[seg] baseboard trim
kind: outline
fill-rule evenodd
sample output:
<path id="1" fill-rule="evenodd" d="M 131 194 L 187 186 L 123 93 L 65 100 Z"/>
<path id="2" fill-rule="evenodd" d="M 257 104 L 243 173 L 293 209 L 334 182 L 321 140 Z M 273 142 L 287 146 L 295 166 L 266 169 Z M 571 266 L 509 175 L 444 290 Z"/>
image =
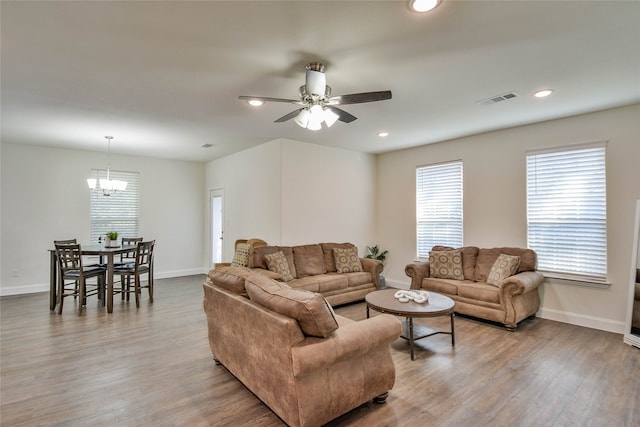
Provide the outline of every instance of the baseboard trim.
<path id="1" fill-rule="evenodd" d="M 624 322 L 616 321 L 609 319 L 562 311 L 542 308 L 537 315 L 541 318 L 584 327 L 616 333 L 624 334 L 625 325 Z"/>
<path id="2" fill-rule="evenodd" d="M 36 284 L 20 286 L 6 287 L 0 287 L 0 296 L 20 295 L 43 292 L 49 292 L 49 283 L 45 283 L 41 284 Z M 202 274 L 206 274 L 209 269 L 204 267 L 200 268 L 195 268 L 191 269 L 157 272 L 153 275 L 155 279 L 163 279 L 177 277 L 189 276 Z"/>

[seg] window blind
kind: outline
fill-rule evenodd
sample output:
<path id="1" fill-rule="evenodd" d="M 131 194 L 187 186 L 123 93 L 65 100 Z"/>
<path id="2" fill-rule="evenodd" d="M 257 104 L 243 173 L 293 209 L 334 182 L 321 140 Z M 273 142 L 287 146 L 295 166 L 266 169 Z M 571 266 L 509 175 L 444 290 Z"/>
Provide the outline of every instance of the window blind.
<path id="1" fill-rule="evenodd" d="M 110 178 L 116 180 L 122 180 L 127 182 L 127 189 L 105 197 L 99 188 L 90 191 L 90 236 L 92 244 L 97 244 L 100 236 L 104 239 L 105 232 L 118 231 L 118 241 L 123 237 L 138 237 L 139 207 L 139 172 L 116 171 L 110 170 Z M 106 170 L 100 169 L 92 169 L 91 176 L 98 179 L 102 178 L 106 179 Z"/>
<path id="2" fill-rule="evenodd" d="M 431 249 L 434 245 L 444 245 L 454 247 L 461 247 L 463 243 L 463 166 L 461 161 L 425 166 L 421 166 L 416 169 L 416 186 L 417 254 L 418 258 L 427 258 Z"/>
<path id="3" fill-rule="evenodd" d="M 562 149 L 528 154 L 526 162 L 527 176 L 527 222 L 528 246 L 536 251 L 538 258 L 538 269 L 547 272 L 558 273 L 558 277 L 598 283 L 607 281 L 607 242 L 605 142 L 593 145 L 570 149 Z"/>

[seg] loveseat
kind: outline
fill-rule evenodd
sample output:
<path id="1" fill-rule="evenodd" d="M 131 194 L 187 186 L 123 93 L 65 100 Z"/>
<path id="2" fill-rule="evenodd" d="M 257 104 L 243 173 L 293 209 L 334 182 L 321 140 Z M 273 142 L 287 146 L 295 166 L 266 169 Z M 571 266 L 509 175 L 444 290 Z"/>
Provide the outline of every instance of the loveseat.
<path id="1" fill-rule="evenodd" d="M 224 272 L 212 270 L 204 284 L 204 309 L 207 318 L 209 344 L 215 360 L 226 368 L 285 422 L 292 426 L 319 426 L 371 400 L 382 404 L 395 383 L 395 368 L 391 355 L 390 343 L 397 339 L 401 332 L 401 323 L 391 315 L 380 315 L 358 322 L 337 315 L 321 294 L 291 288 L 286 283 L 273 280 L 263 274 L 250 272 L 241 287 L 234 283 L 231 288 Z"/>
<path id="2" fill-rule="evenodd" d="M 519 322 L 526 318 L 534 316 L 539 309 L 540 301 L 538 287 L 544 282 L 544 276 L 536 270 L 537 262 L 536 253 L 530 249 L 505 247 L 488 249 L 470 246 L 457 249 L 441 246 L 433 246 L 428 262 L 415 262 L 405 266 L 405 272 L 411 279 L 410 288 L 437 292 L 448 296 L 455 301 L 455 312 L 491 321 L 502 323 L 510 331 L 515 330 Z"/>
<path id="3" fill-rule="evenodd" d="M 237 249 L 232 264 L 217 264 L 215 270 L 226 273 L 225 279 L 234 282 L 236 286 L 248 277 L 247 270 L 260 273 L 270 278 L 286 282 L 290 287 L 320 293 L 334 306 L 361 300 L 370 292 L 380 288 L 380 275 L 383 269 L 382 261 L 358 257 L 357 247 L 351 243 L 323 243 L 292 246 L 271 246 L 257 242 L 263 242 L 258 239 L 250 239 L 247 246 L 242 246 L 245 256 L 244 260 Z"/>

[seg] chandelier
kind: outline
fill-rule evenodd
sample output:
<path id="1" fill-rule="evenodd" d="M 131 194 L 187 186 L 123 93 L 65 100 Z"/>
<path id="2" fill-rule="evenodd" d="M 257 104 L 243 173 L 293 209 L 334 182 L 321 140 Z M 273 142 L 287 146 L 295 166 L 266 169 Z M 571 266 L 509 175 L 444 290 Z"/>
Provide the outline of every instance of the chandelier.
<path id="1" fill-rule="evenodd" d="M 124 191 L 127 186 L 127 182 L 119 180 L 110 180 L 110 145 L 113 138 L 112 136 L 105 136 L 108 142 L 108 153 L 107 172 L 106 179 L 87 178 L 87 183 L 90 189 L 93 190 L 97 188 L 101 189 L 104 196 L 110 196 L 118 191 Z M 97 185 L 99 181 L 99 185 Z"/>

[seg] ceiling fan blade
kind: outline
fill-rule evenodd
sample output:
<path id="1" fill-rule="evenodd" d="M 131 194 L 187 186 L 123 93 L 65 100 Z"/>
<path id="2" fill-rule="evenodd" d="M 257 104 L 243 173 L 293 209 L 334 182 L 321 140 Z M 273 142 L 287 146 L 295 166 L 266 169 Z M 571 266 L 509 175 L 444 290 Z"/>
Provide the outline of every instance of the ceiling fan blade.
<path id="1" fill-rule="evenodd" d="M 274 121 L 275 123 L 279 123 L 284 122 L 293 118 L 297 116 L 304 108 L 305 107 L 298 109 L 291 112 L 285 115 Z"/>
<path id="2" fill-rule="evenodd" d="M 251 100 L 259 100 L 265 102 L 277 102 L 286 103 L 301 104 L 303 103 L 299 100 L 288 99 L 278 98 L 265 97 L 255 96 L 239 96 L 239 99 L 248 101 Z"/>
<path id="3" fill-rule="evenodd" d="M 339 116 L 338 119 L 339 120 L 345 123 L 350 123 L 357 119 L 358 118 L 349 113 L 339 108 L 335 107 L 331 106 L 333 107 L 327 107 Z"/>
<path id="4" fill-rule="evenodd" d="M 381 91 L 361 93 L 342 95 L 337 96 L 329 98 L 329 105 L 341 105 L 363 103 L 373 102 L 391 99 L 392 98 L 392 94 L 390 90 Z"/>

